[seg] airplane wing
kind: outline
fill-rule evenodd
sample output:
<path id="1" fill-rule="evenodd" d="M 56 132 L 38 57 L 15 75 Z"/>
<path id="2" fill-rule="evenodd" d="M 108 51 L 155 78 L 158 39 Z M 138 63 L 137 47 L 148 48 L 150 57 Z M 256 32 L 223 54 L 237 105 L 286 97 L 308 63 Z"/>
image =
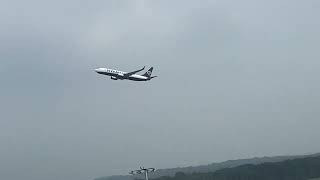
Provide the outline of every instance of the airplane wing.
<path id="1" fill-rule="evenodd" d="M 144 70 L 145 69 L 145 65 L 142 69 L 135 71 L 124 74 L 124 78 L 127 78 L 131 76 L 132 75 Z"/>

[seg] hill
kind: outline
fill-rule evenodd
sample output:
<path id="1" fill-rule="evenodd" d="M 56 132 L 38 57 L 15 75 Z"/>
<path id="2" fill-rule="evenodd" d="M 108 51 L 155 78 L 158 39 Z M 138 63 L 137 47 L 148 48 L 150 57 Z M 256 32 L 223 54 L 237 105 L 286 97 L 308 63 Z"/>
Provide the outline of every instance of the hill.
<path id="1" fill-rule="evenodd" d="M 320 156 L 316 157 L 309 157 L 283 161 L 282 162 L 264 163 L 256 165 L 244 165 L 232 168 L 227 168 L 219 170 L 215 172 L 207 173 L 194 173 L 192 174 L 178 173 L 173 177 L 161 177 L 154 180 L 309 180 L 313 178 L 320 177 Z"/>
<path id="2" fill-rule="evenodd" d="M 279 162 L 287 160 L 308 157 L 320 156 L 320 154 L 315 154 L 311 155 L 289 156 L 262 157 L 258 158 L 243 159 L 235 160 L 231 160 L 219 163 L 213 163 L 208 165 L 184 167 L 180 168 L 162 169 L 157 170 L 155 173 L 150 174 L 150 178 L 155 179 L 153 178 L 158 178 L 164 176 L 173 177 L 176 173 L 181 172 L 185 174 L 199 173 L 203 173 L 214 172 L 221 169 L 227 168 L 231 168 L 243 165 L 248 164 L 256 165 L 269 162 Z M 133 180 L 136 178 L 143 178 L 140 176 L 122 175 L 124 176 L 111 176 L 94 179 L 97 180 Z"/>

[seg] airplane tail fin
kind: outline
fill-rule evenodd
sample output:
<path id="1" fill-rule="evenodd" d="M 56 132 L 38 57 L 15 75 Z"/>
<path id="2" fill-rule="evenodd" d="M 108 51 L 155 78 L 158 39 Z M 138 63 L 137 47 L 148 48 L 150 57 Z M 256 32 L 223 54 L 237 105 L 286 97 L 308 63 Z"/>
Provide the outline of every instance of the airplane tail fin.
<path id="1" fill-rule="evenodd" d="M 153 68 L 152 66 L 145 74 L 142 75 L 149 78 L 150 78 L 152 74 Z"/>

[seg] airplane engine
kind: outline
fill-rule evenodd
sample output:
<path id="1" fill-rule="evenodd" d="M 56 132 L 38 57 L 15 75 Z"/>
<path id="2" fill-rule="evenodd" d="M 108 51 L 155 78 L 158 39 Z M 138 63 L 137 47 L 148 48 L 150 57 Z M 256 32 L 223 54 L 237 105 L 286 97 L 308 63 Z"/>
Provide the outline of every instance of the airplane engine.
<path id="1" fill-rule="evenodd" d="M 120 73 L 117 75 L 117 77 L 118 79 L 123 80 L 124 74 Z"/>
<path id="2" fill-rule="evenodd" d="M 111 79 L 114 80 L 118 80 L 118 78 L 113 76 L 111 76 Z"/>

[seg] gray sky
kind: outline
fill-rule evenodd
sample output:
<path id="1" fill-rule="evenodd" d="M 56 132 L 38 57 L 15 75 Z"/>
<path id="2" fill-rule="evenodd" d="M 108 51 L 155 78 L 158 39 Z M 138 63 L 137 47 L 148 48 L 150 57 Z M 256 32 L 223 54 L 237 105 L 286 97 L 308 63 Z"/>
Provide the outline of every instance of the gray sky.
<path id="1" fill-rule="evenodd" d="M 0 5 L 0 107 L 1 111 L 0 126 L 0 179 L 11 180 L 87 180 L 106 175 L 123 174 L 142 165 L 162 168 L 206 164 L 223 160 L 261 156 L 311 153 L 320 151 L 319 137 L 320 69 L 319 53 L 320 31 L 320 1 L 316 0 L 210 0 L 197 1 L 175 0 L 150 1 L 144 0 L 83 1 L 1 0 Z M 155 67 L 154 74 L 160 77 L 149 82 L 112 81 L 107 77 L 96 74 L 93 69 L 99 67 L 117 68 L 126 71 L 135 70 L 145 65 Z"/>

